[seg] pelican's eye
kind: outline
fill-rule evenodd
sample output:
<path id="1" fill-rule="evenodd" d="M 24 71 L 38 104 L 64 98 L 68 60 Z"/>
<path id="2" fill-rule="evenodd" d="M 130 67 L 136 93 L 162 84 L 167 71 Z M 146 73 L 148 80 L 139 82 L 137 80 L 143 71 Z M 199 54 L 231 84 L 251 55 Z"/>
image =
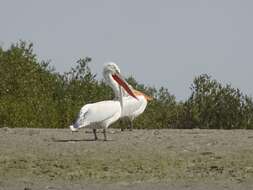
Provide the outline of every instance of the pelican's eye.
<path id="1" fill-rule="evenodd" d="M 120 74 L 119 70 L 116 69 L 116 73 L 119 74 Z"/>

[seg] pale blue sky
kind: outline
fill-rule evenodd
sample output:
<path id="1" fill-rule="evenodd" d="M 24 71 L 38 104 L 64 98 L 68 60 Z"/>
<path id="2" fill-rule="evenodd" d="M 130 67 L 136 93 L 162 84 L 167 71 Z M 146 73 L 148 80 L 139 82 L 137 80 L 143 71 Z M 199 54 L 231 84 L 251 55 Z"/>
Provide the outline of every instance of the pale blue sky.
<path id="1" fill-rule="evenodd" d="M 35 50 L 40 59 L 51 60 L 57 71 L 61 72 L 66 71 L 72 66 L 79 57 L 90 56 L 93 60 L 91 66 L 93 72 L 100 74 L 104 63 L 110 60 L 118 63 L 124 75 L 133 75 L 139 82 L 152 86 L 164 86 L 179 99 L 184 99 L 190 95 L 189 87 L 194 77 L 202 73 L 207 73 L 223 83 L 230 83 L 249 95 L 253 94 L 252 76 L 253 62 L 253 1 L 249 0 L 126 0 L 42 0 L 0 0 L 0 44 L 7 48 L 11 42 L 16 42 L 20 39 L 33 42 L 35 46 Z"/>

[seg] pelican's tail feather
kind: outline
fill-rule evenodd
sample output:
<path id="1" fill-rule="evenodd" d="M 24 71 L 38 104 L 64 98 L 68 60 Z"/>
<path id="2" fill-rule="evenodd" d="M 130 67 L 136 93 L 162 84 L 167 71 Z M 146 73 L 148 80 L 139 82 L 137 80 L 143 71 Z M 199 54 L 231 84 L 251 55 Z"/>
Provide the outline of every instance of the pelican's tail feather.
<path id="1" fill-rule="evenodd" d="M 82 108 L 81 109 L 79 113 L 78 117 L 75 123 L 75 124 L 69 126 L 70 130 L 73 132 L 79 131 L 78 130 L 78 129 L 86 126 L 90 124 L 89 123 L 86 119 L 87 119 L 86 117 L 89 111 L 89 105 L 87 105 Z"/>
<path id="2" fill-rule="evenodd" d="M 69 127 L 72 132 L 74 132 L 78 131 L 78 128 L 75 128 L 74 125 L 70 125 Z"/>

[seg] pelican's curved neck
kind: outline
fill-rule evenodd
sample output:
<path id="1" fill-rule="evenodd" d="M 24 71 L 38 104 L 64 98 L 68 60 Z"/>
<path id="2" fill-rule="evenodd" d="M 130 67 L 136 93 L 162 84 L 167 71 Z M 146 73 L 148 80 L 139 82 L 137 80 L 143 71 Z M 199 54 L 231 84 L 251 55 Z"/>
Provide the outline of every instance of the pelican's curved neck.
<path id="1" fill-rule="evenodd" d="M 104 73 L 104 78 L 106 82 L 113 90 L 115 97 L 115 99 L 120 99 L 120 98 L 122 95 L 121 88 L 118 84 L 112 77 L 111 73 Z"/>

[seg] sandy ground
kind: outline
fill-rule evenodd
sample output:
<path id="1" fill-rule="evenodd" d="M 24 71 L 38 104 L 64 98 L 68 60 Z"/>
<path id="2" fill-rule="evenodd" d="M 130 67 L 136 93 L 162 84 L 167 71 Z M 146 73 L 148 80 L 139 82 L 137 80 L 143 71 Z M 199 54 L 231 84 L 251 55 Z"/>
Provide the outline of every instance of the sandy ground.
<path id="1" fill-rule="evenodd" d="M 67 129 L 20 129 L 0 128 L 0 190 L 29 190 L 44 189 L 48 190 L 87 189 L 95 190 L 104 189 L 144 189 L 160 189 L 187 190 L 194 189 L 198 190 L 205 189 L 209 190 L 230 189 L 253 190 L 253 131 L 243 130 L 171 130 L 147 130 L 121 131 L 113 129 L 108 130 L 108 136 L 111 140 L 105 142 L 101 140 L 93 141 L 93 134 L 88 131 L 81 130 L 77 133 L 72 133 Z M 103 139 L 103 134 L 99 132 L 98 137 Z"/>

